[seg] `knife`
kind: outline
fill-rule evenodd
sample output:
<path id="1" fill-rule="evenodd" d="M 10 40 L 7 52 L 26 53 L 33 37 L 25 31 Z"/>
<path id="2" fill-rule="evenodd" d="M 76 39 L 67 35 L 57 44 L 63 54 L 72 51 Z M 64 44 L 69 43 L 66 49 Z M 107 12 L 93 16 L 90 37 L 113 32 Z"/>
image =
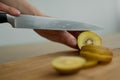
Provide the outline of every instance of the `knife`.
<path id="1" fill-rule="evenodd" d="M 4 23 L 7 22 L 11 24 L 14 28 L 21 28 L 36 29 L 51 30 L 63 30 L 74 31 L 89 30 L 99 30 L 103 29 L 94 25 L 89 24 L 75 21 L 65 20 L 56 18 L 46 17 L 39 16 L 25 15 L 21 14 L 21 15 L 17 17 L 9 15 L 9 14 L 4 13 L 0 13 L 0 23 Z"/>

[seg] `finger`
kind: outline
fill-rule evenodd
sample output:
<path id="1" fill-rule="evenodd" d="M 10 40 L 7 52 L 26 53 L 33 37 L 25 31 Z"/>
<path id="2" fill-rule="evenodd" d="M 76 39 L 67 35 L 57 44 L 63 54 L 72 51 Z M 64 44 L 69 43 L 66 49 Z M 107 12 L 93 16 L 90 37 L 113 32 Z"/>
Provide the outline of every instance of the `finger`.
<path id="1" fill-rule="evenodd" d="M 68 32 L 66 31 L 61 31 L 47 30 L 40 30 L 36 29 L 35 32 L 36 32 L 40 35 L 50 40 L 61 43 L 73 48 L 78 48 L 77 45 L 76 38 Z"/>
<path id="2" fill-rule="evenodd" d="M 14 16 L 19 16 L 20 15 L 20 11 L 12 7 L 6 5 L 0 2 L 0 11 L 1 11 L 5 12 Z"/>
<path id="3" fill-rule="evenodd" d="M 60 38 L 61 42 L 62 43 L 69 46 L 73 48 L 78 48 L 77 45 L 77 41 L 75 37 L 68 32 L 67 31 L 63 31 L 65 32 L 60 33 L 61 39 Z"/>
<path id="4" fill-rule="evenodd" d="M 58 36 L 62 37 L 58 40 L 62 41 L 60 42 L 68 46 L 73 48 L 78 49 L 77 45 L 77 41 L 75 37 L 68 32 L 66 31 L 63 32 L 59 34 L 61 35 Z"/>

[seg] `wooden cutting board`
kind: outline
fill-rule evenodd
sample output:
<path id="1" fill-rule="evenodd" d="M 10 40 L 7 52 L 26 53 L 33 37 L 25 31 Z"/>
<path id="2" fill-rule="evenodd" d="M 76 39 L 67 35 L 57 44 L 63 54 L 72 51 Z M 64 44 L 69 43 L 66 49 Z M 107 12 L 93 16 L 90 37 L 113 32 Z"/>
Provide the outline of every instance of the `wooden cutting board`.
<path id="1" fill-rule="evenodd" d="M 113 49 L 113 59 L 111 63 L 102 65 L 98 65 L 98 66 L 87 69 L 83 69 L 81 70 L 77 73 L 70 75 L 59 75 L 52 67 L 50 63 L 52 59 L 54 59 L 56 57 L 65 55 L 67 56 L 69 55 L 74 56 L 78 56 L 78 51 L 71 50 L 65 51 L 59 52 L 61 51 L 59 51 L 55 53 L 50 54 L 46 54 L 41 56 L 31 58 L 22 60 L 23 61 L 10 62 L 5 64 L 1 64 L 0 67 L 0 80 L 120 80 L 120 49 Z"/>

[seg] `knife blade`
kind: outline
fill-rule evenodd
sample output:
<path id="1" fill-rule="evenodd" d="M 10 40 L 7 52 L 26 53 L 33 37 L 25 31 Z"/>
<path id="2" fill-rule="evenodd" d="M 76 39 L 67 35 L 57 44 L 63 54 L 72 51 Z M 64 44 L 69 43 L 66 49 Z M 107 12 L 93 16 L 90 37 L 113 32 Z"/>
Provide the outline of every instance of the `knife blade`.
<path id="1" fill-rule="evenodd" d="M 6 21 L 11 24 L 14 28 L 21 28 L 36 29 L 51 30 L 63 30 L 74 31 L 89 30 L 100 30 L 103 29 L 94 25 L 89 24 L 75 21 L 65 20 L 56 18 L 46 17 L 37 16 L 27 15 L 23 15 L 23 14 L 17 17 L 12 16 L 8 14 L 2 13 L 2 17 L 4 14 L 4 17 L 8 17 L 5 19 L 7 19 Z M 1 17 L 1 13 L 0 15 Z M 3 20 L 2 18 L 1 20 Z"/>

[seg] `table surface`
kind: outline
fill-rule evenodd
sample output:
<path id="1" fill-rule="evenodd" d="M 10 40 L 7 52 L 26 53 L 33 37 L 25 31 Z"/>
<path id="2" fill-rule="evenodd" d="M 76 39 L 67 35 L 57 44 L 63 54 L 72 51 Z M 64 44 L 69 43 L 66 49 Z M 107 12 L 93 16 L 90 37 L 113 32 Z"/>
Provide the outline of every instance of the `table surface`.
<path id="1" fill-rule="evenodd" d="M 79 52 L 73 49 L 61 44 L 51 42 L 41 43 L 32 44 L 20 45 L 8 46 L 0 47 L 0 69 L 0 80 L 119 80 L 120 78 L 119 73 L 120 75 L 120 41 L 120 34 L 114 34 L 116 35 L 112 35 L 105 37 L 103 37 L 103 45 L 109 48 L 111 48 L 111 50 L 113 53 L 113 57 L 112 61 L 108 64 L 104 65 L 98 65 L 95 67 L 94 67 L 87 69 L 83 69 L 78 72 L 78 73 L 71 75 L 61 76 L 63 75 L 58 75 L 54 69 L 52 68 L 51 64 L 50 64 L 53 59 L 59 56 L 78 56 L 78 54 Z"/>

